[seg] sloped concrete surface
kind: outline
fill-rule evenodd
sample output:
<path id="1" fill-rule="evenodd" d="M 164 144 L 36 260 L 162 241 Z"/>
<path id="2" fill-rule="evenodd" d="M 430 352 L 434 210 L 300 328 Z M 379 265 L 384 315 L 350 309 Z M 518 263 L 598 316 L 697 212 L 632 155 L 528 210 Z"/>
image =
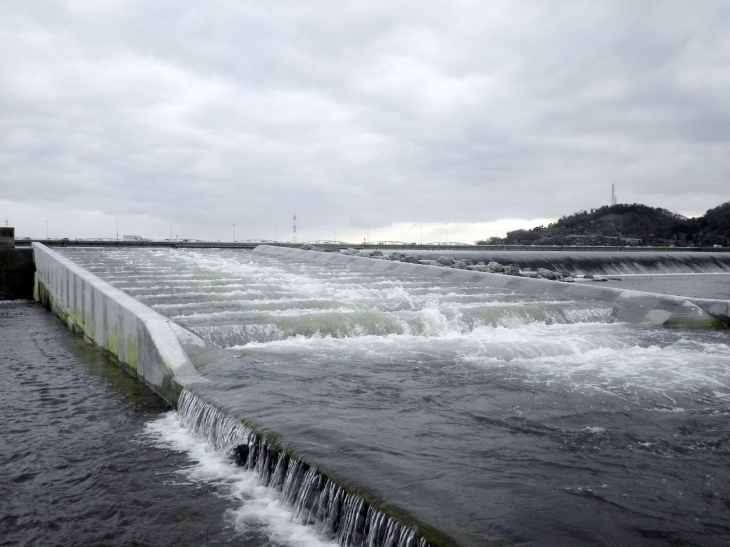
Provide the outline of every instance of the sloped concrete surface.
<path id="1" fill-rule="evenodd" d="M 534 295 L 547 295 L 582 301 L 594 301 L 610 305 L 620 320 L 641 325 L 651 325 L 707 327 L 730 327 L 730 302 L 722 300 L 691 298 L 581 284 L 567 283 L 490 273 L 384 260 L 333 253 L 260 245 L 253 252 L 261 254 L 284 257 L 312 262 L 348 265 L 362 270 L 449 279 L 454 281 L 475 283 L 486 287 L 503 289 Z"/>

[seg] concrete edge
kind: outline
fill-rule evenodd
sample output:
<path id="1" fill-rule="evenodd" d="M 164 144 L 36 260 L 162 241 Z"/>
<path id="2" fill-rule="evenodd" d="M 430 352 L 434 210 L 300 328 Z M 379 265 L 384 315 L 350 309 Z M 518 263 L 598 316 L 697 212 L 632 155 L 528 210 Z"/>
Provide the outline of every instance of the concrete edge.
<path id="1" fill-rule="evenodd" d="M 581 284 L 568 283 L 441 267 L 381 260 L 370 258 L 264 245 L 260 245 L 251 252 L 273 256 L 279 256 L 312 262 L 348 265 L 361 270 L 387 272 L 471 282 L 487 287 L 509 290 L 535 295 L 548 295 L 582 301 L 594 301 L 611 306 L 620 320 L 641 325 L 685 326 L 718 328 L 730 326 L 730 301 L 692 298 Z"/>
<path id="2" fill-rule="evenodd" d="M 151 388 L 169 402 L 175 406 L 182 389 L 196 383 L 206 383 L 210 381 L 198 373 L 182 347 L 178 335 L 190 340 L 198 337 L 150 308 L 40 243 L 33 243 L 33 250 L 36 266 L 34 298 L 62 319 L 70 328 L 83 334 L 130 369 Z"/>

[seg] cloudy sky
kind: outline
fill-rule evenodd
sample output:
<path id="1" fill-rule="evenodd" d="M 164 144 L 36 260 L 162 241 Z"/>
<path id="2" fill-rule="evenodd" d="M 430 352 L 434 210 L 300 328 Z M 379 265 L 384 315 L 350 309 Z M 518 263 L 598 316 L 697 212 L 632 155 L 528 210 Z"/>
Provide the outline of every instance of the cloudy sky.
<path id="1" fill-rule="evenodd" d="M 552 221 L 571 212 L 609 204 L 613 182 L 619 202 L 639 202 L 693 216 L 730 199 L 730 4 L 726 1 L 679 2 L 663 1 L 404 1 L 62 0 L 25 0 L 0 3 L 0 212 L 20 237 L 114 237 L 118 234 L 223 240 L 240 239 L 292 239 L 292 214 L 297 214 L 299 239 L 467 241 Z"/>

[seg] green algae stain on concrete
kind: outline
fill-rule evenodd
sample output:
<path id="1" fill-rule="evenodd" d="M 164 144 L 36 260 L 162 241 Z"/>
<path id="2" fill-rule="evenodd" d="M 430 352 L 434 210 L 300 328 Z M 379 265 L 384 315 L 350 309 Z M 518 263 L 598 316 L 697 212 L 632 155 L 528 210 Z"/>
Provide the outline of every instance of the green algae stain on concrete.
<path id="1" fill-rule="evenodd" d="M 75 328 L 80 331 L 85 333 L 84 326 L 84 322 L 83 311 L 79 309 L 75 308 L 70 308 L 68 312 L 68 322 L 72 323 Z"/>
<path id="2" fill-rule="evenodd" d="M 118 357 L 119 353 L 119 330 L 118 325 L 108 326 L 107 333 L 107 338 L 106 349 L 113 355 Z"/>
<path id="3" fill-rule="evenodd" d="M 727 329 L 729 327 L 717 318 L 708 314 L 708 316 L 695 319 L 693 318 L 673 317 L 664 322 L 662 326 L 671 327 L 702 328 Z"/>
<path id="4" fill-rule="evenodd" d="M 81 313 L 80 321 L 79 324 L 82 330 L 88 338 L 94 340 L 95 338 L 95 326 L 92 314 L 85 313 Z"/>
<path id="5" fill-rule="evenodd" d="M 128 366 L 137 371 L 138 367 L 138 345 L 136 337 L 129 336 L 125 341 L 124 361 Z"/>

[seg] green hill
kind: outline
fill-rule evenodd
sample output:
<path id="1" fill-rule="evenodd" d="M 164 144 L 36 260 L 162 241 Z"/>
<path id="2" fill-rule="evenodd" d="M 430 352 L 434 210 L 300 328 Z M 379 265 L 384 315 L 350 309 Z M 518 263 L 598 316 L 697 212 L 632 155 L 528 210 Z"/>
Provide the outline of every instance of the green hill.
<path id="1" fill-rule="evenodd" d="M 691 247 L 711 246 L 716 245 L 728 246 L 730 242 L 730 201 L 706 212 L 702 217 L 688 218 L 661 208 L 655 208 L 640 204 L 622 204 L 584 211 L 563 217 L 554 223 L 525 230 L 516 230 L 508 233 L 505 239 L 492 238 L 478 243 L 485 244 L 543 245 L 641 245 Z"/>

